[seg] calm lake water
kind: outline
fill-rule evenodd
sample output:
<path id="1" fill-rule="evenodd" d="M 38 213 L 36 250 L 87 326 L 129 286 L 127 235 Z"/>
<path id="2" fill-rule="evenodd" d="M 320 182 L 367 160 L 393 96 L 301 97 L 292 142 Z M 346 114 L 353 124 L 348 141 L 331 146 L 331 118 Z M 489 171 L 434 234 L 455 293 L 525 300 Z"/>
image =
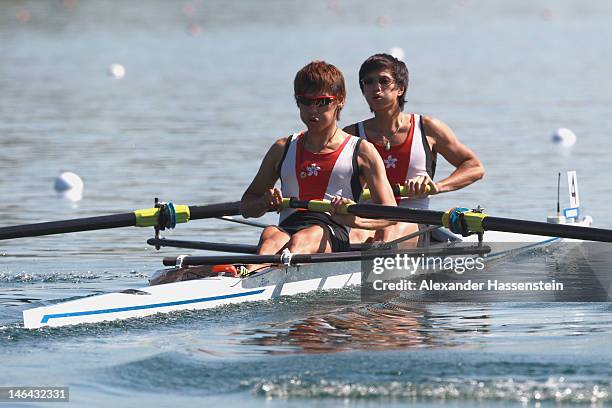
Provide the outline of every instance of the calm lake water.
<path id="1" fill-rule="evenodd" d="M 434 209 L 482 205 L 493 215 L 540 220 L 555 211 L 557 172 L 578 171 L 582 209 L 601 227 L 612 228 L 609 144 L 612 98 L 611 3 L 604 1 L 435 1 L 369 1 L 149 2 L 5 1 L 0 10 L 0 192 L 2 203 L 0 226 L 106 214 L 150 207 L 155 197 L 189 205 L 237 200 L 251 180 L 265 151 L 277 139 L 302 128 L 291 94 L 294 73 L 312 59 L 326 59 L 345 73 L 349 97 L 340 122 L 345 125 L 370 115 L 357 83 L 357 67 L 371 54 L 401 47 L 411 74 L 407 109 L 441 118 L 479 155 L 486 169 L 485 179 L 472 187 L 432 199 Z M 383 304 L 361 302 L 359 288 L 114 323 L 29 331 L 21 328 L 21 311 L 44 304 L 141 285 L 173 250 L 156 251 L 145 244 L 152 231 L 132 228 L 1 242 L 0 246 L 0 385 L 69 385 L 72 406 L 134 406 L 172 406 L 195 403 L 254 406 L 443 406 L 601 406 L 612 404 L 612 306 L 604 302 L 562 303 L 412 304 L 399 299 Z M 181 226 L 167 236 L 225 242 L 255 243 L 260 231 L 209 219 Z M 552 268 L 579 277 L 572 266 L 551 253 L 535 253 L 498 263 L 496 273 L 546 273 Z M 80 174 L 85 182 L 84 199 L 76 205 L 58 199 L 53 190 L 53 178 L 66 169 Z M 563 126 L 572 129 L 579 139 L 571 150 L 561 150 L 549 141 L 552 133 Z M 110 63 L 123 64 L 126 76 L 118 81 L 107 74 Z M 449 174 L 450 165 L 439 163 L 437 179 Z M 567 206 L 567 187 L 562 186 L 562 206 Z"/>

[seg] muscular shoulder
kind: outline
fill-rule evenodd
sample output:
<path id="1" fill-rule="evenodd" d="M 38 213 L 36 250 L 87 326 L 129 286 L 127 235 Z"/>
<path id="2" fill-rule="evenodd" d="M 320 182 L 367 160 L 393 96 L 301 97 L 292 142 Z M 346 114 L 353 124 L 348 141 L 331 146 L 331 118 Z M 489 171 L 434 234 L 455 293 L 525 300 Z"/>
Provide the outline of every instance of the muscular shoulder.
<path id="1" fill-rule="evenodd" d="M 287 137 L 283 137 L 276 140 L 268 150 L 264 159 L 264 163 L 266 163 L 274 168 L 276 168 L 283 156 L 287 145 L 288 139 Z"/>
<path id="2" fill-rule="evenodd" d="M 270 148 L 268 152 L 268 155 L 278 156 L 280 158 L 283 154 L 291 137 L 286 137 L 286 136 L 280 138 L 276 140 Z"/>
<path id="3" fill-rule="evenodd" d="M 422 120 L 423 126 L 426 136 L 430 137 L 437 141 L 447 141 L 455 137 L 455 136 L 451 128 L 443 121 L 433 117 L 422 115 Z"/>
<path id="4" fill-rule="evenodd" d="M 360 162 L 360 165 L 368 165 L 376 160 L 379 156 L 378 152 L 372 143 L 366 140 L 362 140 L 360 144 L 358 154 L 358 158 Z"/>

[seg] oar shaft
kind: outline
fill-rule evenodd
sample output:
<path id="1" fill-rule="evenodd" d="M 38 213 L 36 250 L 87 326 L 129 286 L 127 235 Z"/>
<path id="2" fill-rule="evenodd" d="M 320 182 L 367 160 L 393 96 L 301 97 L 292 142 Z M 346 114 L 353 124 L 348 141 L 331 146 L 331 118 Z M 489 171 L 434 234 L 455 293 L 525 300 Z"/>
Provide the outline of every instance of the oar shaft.
<path id="1" fill-rule="evenodd" d="M 194 241 L 177 240 L 162 238 L 164 239 L 153 238 L 147 240 L 148 244 L 153 246 L 181 248 L 214 251 L 235 253 L 256 254 L 258 245 L 221 243 L 214 242 Z"/>
<path id="2" fill-rule="evenodd" d="M 293 254 L 290 261 L 292 265 L 298 264 L 339 262 L 343 262 L 372 259 L 377 257 L 405 255 L 412 256 L 441 256 L 464 255 L 482 255 L 491 251 L 488 246 L 473 245 L 463 246 L 458 245 L 452 246 L 429 247 L 406 249 L 398 251 L 388 250 L 355 251 L 347 252 L 303 254 Z M 283 262 L 281 255 L 232 255 L 230 256 L 188 256 L 182 258 L 182 266 L 229 264 L 282 264 Z M 175 266 L 179 257 L 165 257 L 162 262 L 166 266 Z"/>
<path id="3" fill-rule="evenodd" d="M 240 215 L 240 200 L 235 202 L 230 202 L 226 203 L 214 204 L 202 206 L 189 206 L 190 219 L 193 220 L 209 218 L 215 218 L 225 216 L 231 216 Z"/>
<path id="4" fill-rule="evenodd" d="M 612 230 L 589 227 L 576 226 L 565 224 L 556 224 L 503 218 L 487 216 L 482 221 L 483 229 L 488 230 L 537 235 L 592 241 L 612 242 Z"/>
<path id="5" fill-rule="evenodd" d="M 463 217 L 468 233 L 491 231 L 511 232 L 516 233 L 593 241 L 612 242 L 612 230 L 562 224 L 556 224 L 540 222 L 494 217 L 475 211 L 465 211 Z M 446 212 L 371 204 L 347 204 L 338 212 L 352 214 L 360 217 L 374 219 L 386 219 L 390 220 L 432 225 L 442 225 L 448 228 L 452 224 L 449 220 L 450 216 L 456 209 Z M 331 208 L 330 202 L 326 200 L 318 200 L 302 201 L 294 199 L 285 199 L 282 205 L 286 208 L 303 208 L 313 211 L 329 212 Z"/>
<path id="6" fill-rule="evenodd" d="M 442 225 L 442 217 L 445 212 L 438 211 L 415 209 L 401 207 L 387 206 L 376 204 L 349 204 L 341 212 L 355 215 L 360 217 L 372 219 L 387 219 L 397 221 L 401 221 L 434 225 Z M 298 208 L 307 209 L 311 211 L 326 212 L 331 211 L 331 206 L 329 200 L 311 200 L 305 201 L 292 198 L 290 199 L 284 199 L 283 204 L 284 208 Z"/>
<path id="7" fill-rule="evenodd" d="M 134 226 L 136 222 L 136 217 L 134 213 L 124 213 L 118 214 L 85 218 L 31 224 L 14 226 L 0 228 L 0 240 L 48 235 L 86 231 Z"/>
<path id="8" fill-rule="evenodd" d="M 575 239 L 593 241 L 612 242 L 612 230 L 563 224 L 556 224 L 533 221 L 484 216 L 482 220 L 482 228 L 486 231 L 497 231 L 536 235 Z M 347 207 L 347 212 L 365 218 L 382 218 L 391 220 L 433 225 L 444 225 L 443 220 L 444 212 L 438 211 L 383 206 L 374 204 L 358 204 Z"/>
<path id="9" fill-rule="evenodd" d="M 272 255 L 251 255 L 209 256 L 187 256 L 182 259 L 182 266 L 210 265 L 225 264 L 283 264 L 282 256 L 277 253 Z M 326 262 L 358 260 L 363 259 L 362 252 L 348 252 L 305 254 L 293 254 L 291 260 L 291 264 L 318 263 Z M 164 257 L 162 263 L 166 266 L 175 266 L 179 257 Z"/>
<path id="10" fill-rule="evenodd" d="M 427 210 L 388 206 L 373 204 L 356 204 L 348 207 L 347 212 L 360 217 L 374 219 L 385 219 L 415 223 L 434 225 L 442 225 L 442 218 L 445 212 L 439 211 Z"/>

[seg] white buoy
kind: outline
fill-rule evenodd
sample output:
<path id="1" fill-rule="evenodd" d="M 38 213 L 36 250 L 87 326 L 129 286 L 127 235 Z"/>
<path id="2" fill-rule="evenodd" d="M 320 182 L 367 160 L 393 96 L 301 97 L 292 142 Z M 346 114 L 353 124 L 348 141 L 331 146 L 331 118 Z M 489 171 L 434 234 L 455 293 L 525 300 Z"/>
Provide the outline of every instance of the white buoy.
<path id="1" fill-rule="evenodd" d="M 66 199 L 74 202 L 82 200 L 84 184 L 81 178 L 76 174 L 72 172 L 64 172 L 55 179 L 54 186 L 55 191 L 62 197 Z"/>
<path id="2" fill-rule="evenodd" d="M 399 47 L 392 47 L 389 51 L 390 54 L 399 60 L 403 60 L 405 56 L 405 53 L 403 49 Z"/>
<path id="3" fill-rule="evenodd" d="M 551 138 L 552 142 L 559 145 L 563 147 L 569 147 L 573 146 L 576 142 L 577 138 L 574 132 L 569 129 L 565 128 L 558 128 L 553 134 Z"/>
<path id="4" fill-rule="evenodd" d="M 126 71 L 125 67 L 120 64 L 114 63 L 110 65 L 109 64 L 108 70 L 109 74 L 116 79 L 121 79 L 125 77 Z"/>

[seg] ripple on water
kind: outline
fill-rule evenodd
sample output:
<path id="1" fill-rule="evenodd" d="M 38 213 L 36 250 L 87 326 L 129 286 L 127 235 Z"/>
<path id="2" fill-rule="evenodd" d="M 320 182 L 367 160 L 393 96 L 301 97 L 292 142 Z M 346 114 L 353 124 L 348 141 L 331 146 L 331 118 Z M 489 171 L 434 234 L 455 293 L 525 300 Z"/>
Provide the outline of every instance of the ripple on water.
<path id="1" fill-rule="evenodd" d="M 323 398 L 321 397 L 360 399 L 370 399 L 383 398 L 415 400 L 472 401 L 495 401 L 520 402 L 521 404 L 550 402 L 559 403 L 573 403 L 589 405 L 611 402 L 610 394 L 612 384 L 604 382 L 571 382 L 562 377 L 550 377 L 544 382 L 529 380 L 517 380 L 510 378 L 491 380 L 448 378 L 431 379 L 428 383 L 420 384 L 409 382 L 394 381 L 387 383 L 358 383 L 330 380 L 305 381 L 299 377 L 293 377 L 243 383 L 252 388 L 254 393 L 270 398 Z"/>
<path id="2" fill-rule="evenodd" d="M 321 398 L 378 399 L 466 401 L 501 401 L 527 403 L 541 402 L 599 404 L 611 402 L 612 382 L 597 379 L 599 375 L 609 374 L 609 366 L 592 361 L 576 366 L 575 362 L 560 356 L 557 362 L 535 362 L 518 355 L 511 356 L 485 353 L 454 353 L 439 350 L 414 353 L 341 353 L 330 356 L 277 356 L 261 360 L 223 361 L 202 359 L 197 356 L 183 353 L 162 353 L 143 359 L 114 366 L 105 370 L 103 381 L 111 386 L 132 387 L 143 392 L 161 389 L 172 389 L 188 395 L 207 395 L 246 391 L 269 398 Z"/>
<path id="3" fill-rule="evenodd" d="M 0 272 L 0 282 L 5 283 L 35 283 L 42 282 L 46 283 L 51 282 L 59 282 L 78 283 L 84 280 L 90 281 L 93 280 L 100 279 L 102 275 L 89 271 L 84 272 L 74 272 L 70 273 L 62 272 L 51 272 L 42 274 L 22 272 L 13 273 L 9 272 Z"/>

